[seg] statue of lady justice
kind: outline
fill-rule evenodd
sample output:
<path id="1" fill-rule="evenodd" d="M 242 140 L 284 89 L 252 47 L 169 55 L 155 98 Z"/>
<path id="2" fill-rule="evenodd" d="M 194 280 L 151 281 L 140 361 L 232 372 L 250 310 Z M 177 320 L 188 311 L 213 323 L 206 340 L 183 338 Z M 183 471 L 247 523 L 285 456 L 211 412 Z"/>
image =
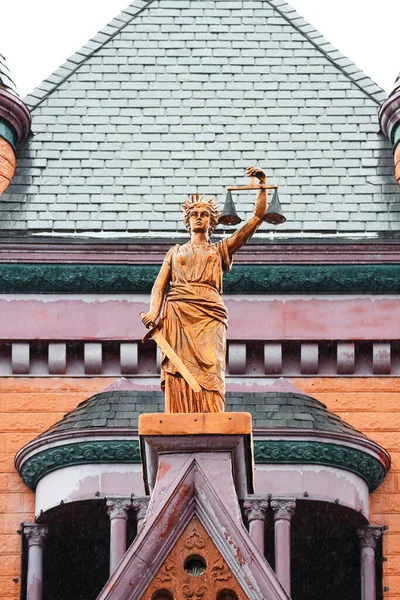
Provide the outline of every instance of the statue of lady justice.
<path id="1" fill-rule="evenodd" d="M 177 413 L 187 413 L 224 412 L 225 368 L 227 312 L 221 296 L 223 272 L 231 270 L 233 254 L 247 242 L 261 224 L 266 211 L 266 190 L 261 188 L 258 192 L 253 215 L 229 237 L 217 243 L 211 243 L 210 236 L 217 225 L 219 216 L 218 206 L 213 197 L 207 199 L 196 194 L 187 199 L 183 206 L 185 227 L 190 233 L 190 242 L 182 245 L 177 244 L 168 251 L 152 290 L 149 312 L 141 317 L 147 328 L 155 324 L 163 306 L 162 325 L 162 334 L 200 386 L 200 392 L 194 391 L 165 354 L 161 357 L 161 387 L 165 392 L 166 412 Z M 267 180 L 263 171 L 256 167 L 249 167 L 246 172 L 248 176 L 257 178 L 262 186 Z"/>

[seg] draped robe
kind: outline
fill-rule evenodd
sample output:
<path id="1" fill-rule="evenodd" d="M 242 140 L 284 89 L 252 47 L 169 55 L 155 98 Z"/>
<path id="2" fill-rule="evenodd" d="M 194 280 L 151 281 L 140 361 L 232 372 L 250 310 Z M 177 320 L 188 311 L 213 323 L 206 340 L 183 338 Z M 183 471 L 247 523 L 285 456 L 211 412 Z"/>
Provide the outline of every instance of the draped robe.
<path id="1" fill-rule="evenodd" d="M 177 245 L 170 249 L 165 258 L 171 273 L 171 284 L 164 303 L 162 331 L 168 342 L 200 385 L 202 390 L 197 393 L 192 390 L 168 358 L 163 355 L 161 365 L 161 386 L 165 390 L 166 402 L 166 412 L 223 412 L 225 407 L 225 368 L 227 311 L 221 297 L 223 272 L 231 268 L 232 260 L 228 253 L 227 241 L 214 244 L 210 243 Z"/>

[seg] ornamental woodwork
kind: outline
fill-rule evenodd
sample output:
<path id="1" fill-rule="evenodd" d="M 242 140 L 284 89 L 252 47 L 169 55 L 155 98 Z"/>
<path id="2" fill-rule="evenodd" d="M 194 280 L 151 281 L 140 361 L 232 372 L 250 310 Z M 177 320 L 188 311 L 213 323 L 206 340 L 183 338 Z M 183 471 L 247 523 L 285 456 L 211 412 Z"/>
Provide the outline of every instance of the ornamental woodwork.
<path id="1" fill-rule="evenodd" d="M 351 470 L 367 482 L 370 492 L 374 491 L 383 480 L 385 476 L 385 469 L 377 459 L 366 453 L 354 448 L 331 443 L 273 440 L 255 440 L 254 446 L 256 463 L 267 464 L 315 464 L 331 466 L 346 470 L 351 464 Z M 108 463 L 140 463 L 139 443 L 135 440 L 109 440 L 71 443 L 43 450 L 29 457 L 20 469 L 20 474 L 24 481 L 31 489 L 35 488 L 39 480 L 50 472 L 74 465 Z"/>
<path id="2" fill-rule="evenodd" d="M 237 600 L 247 600 L 247 597 L 219 551 L 196 516 L 194 516 L 178 540 L 140 600 L 152 600 L 158 597 L 156 592 L 169 592 L 175 600 L 213 600 L 217 598 L 237 598 Z"/>

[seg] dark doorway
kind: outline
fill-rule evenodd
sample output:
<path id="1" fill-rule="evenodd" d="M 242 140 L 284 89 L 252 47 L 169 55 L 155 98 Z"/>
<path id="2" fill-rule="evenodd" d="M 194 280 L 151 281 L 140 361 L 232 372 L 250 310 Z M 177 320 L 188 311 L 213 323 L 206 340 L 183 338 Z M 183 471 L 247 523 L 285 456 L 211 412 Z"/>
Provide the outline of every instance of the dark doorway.
<path id="1" fill-rule="evenodd" d="M 45 544 L 43 572 L 43 600 L 95 600 L 109 577 L 109 546 L 110 524 L 104 500 L 98 500 L 72 503 L 63 505 L 49 511 L 42 515 L 40 520 L 48 525 L 49 531 Z M 136 525 L 133 511 L 129 511 L 127 539 L 129 545 L 136 535 Z"/>
<path id="2" fill-rule="evenodd" d="M 365 518 L 360 514 L 339 505 L 321 502 L 298 501 L 295 514 L 292 519 L 291 540 L 292 600 L 320 600 L 325 597 L 331 600 L 360 600 L 361 591 L 360 568 L 360 547 L 356 529 L 366 523 Z"/>

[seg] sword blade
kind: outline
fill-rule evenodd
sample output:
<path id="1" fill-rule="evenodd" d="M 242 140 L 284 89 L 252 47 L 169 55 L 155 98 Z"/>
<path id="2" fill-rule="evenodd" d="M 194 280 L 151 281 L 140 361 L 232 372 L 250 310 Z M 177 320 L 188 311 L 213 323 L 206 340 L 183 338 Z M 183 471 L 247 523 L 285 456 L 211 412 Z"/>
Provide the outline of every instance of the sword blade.
<path id="1" fill-rule="evenodd" d="M 156 328 L 150 332 L 150 335 L 154 340 L 162 351 L 169 359 L 189 385 L 193 391 L 197 392 L 201 392 L 201 387 L 179 357 L 168 343 L 165 338 L 159 330 Z"/>

